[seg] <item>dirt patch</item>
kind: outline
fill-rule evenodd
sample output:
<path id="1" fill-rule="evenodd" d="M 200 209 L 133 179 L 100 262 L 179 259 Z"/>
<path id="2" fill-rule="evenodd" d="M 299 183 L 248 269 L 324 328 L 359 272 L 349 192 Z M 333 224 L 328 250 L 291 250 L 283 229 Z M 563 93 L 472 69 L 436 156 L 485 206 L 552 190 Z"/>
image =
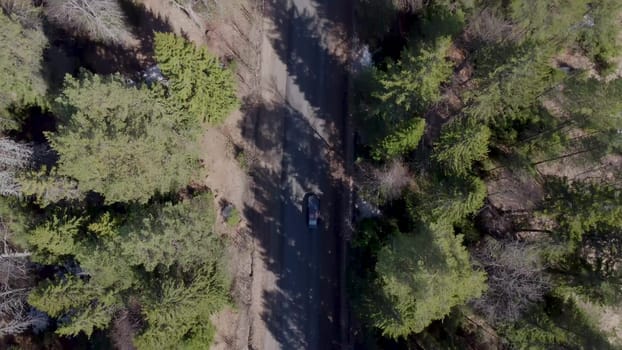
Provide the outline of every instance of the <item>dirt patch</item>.
<path id="1" fill-rule="evenodd" d="M 234 65 L 238 83 L 238 94 L 241 100 L 246 101 L 251 100 L 250 96 L 258 94 L 260 83 L 261 48 L 263 35 L 262 27 L 263 15 L 262 9 L 248 0 L 232 0 L 226 2 L 218 16 L 211 17 L 201 33 L 196 32 L 195 37 L 202 35 L 201 43 L 205 45 L 225 63 Z M 237 111 L 231 114 L 221 126 L 207 130 L 203 138 L 201 152 L 203 162 L 208 174 L 203 183 L 215 192 L 217 202 L 224 200 L 233 205 L 242 216 L 244 205 L 250 201 L 248 169 L 252 167 L 256 159 L 253 149 L 246 144 L 242 132 L 244 112 Z M 222 310 L 211 319 L 216 327 L 216 337 L 211 349 L 248 349 L 251 330 L 250 306 L 252 299 L 251 291 L 254 278 L 261 278 L 253 268 L 255 243 L 246 225 L 246 219 L 242 217 L 241 223 L 235 227 L 230 227 L 220 219 L 218 224 L 222 232 L 226 234 L 230 243 L 227 250 L 229 273 L 232 279 L 231 295 L 235 306 Z"/>
<path id="2" fill-rule="evenodd" d="M 173 4 L 173 1 L 153 0 L 140 0 L 139 3 L 145 6 L 145 8 L 156 16 L 170 23 L 172 30 L 178 35 L 182 36 L 195 43 L 201 45 L 206 43 L 205 36 L 205 27 L 208 25 L 206 21 L 197 24 L 192 21 L 188 15 L 184 13 L 181 9 Z"/>
<path id="3" fill-rule="evenodd" d="M 577 305 L 590 317 L 594 320 L 600 329 L 607 337 L 611 343 L 617 346 L 622 346 L 622 306 L 619 305 L 615 306 L 604 306 L 596 304 L 575 295 L 575 300 L 577 301 Z"/>
<path id="4" fill-rule="evenodd" d="M 603 311 L 600 316 L 599 325 L 602 330 L 607 334 L 609 334 L 609 341 L 619 346 L 622 346 L 622 307 L 619 306 L 614 308 L 610 307 L 603 307 Z"/>
<path id="5" fill-rule="evenodd" d="M 234 306 L 226 308 L 212 317 L 212 321 L 216 328 L 216 337 L 211 349 L 243 349 L 247 347 L 249 328 L 249 320 L 248 311 L 251 300 L 250 292 L 253 272 L 252 261 L 254 243 L 246 227 L 246 222 L 243 217 L 238 226 L 230 227 L 219 214 L 217 222 L 218 231 L 226 237 L 229 243 L 227 249 L 228 273 L 232 280 L 231 293 Z M 243 114 L 238 111 L 230 116 L 222 126 L 209 128 L 205 133 L 201 145 L 202 162 L 207 170 L 207 176 L 202 183 L 214 191 L 216 203 L 228 202 L 234 205 L 236 211 L 242 215 L 242 209 L 248 195 L 248 177 L 240 162 L 240 155 L 246 152 L 241 139 L 239 124 Z"/>
<path id="6" fill-rule="evenodd" d="M 204 134 L 201 144 L 201 151 L 202 161 L 207 171 L 207 175 L 203 183 L 212 190 L 219 199 L 223 199 L 231 203 L 237 208 L 242 208 L 247 190 L 248 184 L 247 175 L 236 158 L 236 153 L 240 154 L 244 154 L 243 146 L 241 146 L 239 128 L 232 126 L 236 124 L 241 117 L 241 112 L 236 112 L 228 118 L 226 123 L 222 126 L 209 128 Z"/>
<path id="7" fill-rule="evenodd" d="M 206 42 L 211 51 L 219 56 L 223 62 L 234 62 L 239 84 L 239 94 L 244 97 L 256 93 L 259 88 L 260 60 L 262 40 L 262 24 L 263 14 L 261 6 L 252 0 L 227 0 L 231 2 L 224 11 L 222 16 L 216 17 L 207 26 L 205 30 Z"/>
<path id="8" fill-rule="evenodd" d="M 579 52 L 569 50 L 562 53 L 555 57 L 553 62 L 553 66 L 560 68 L 568 68 L 572 70 L 582 70 L 587 71 L 589 76 L 594 77 L 598 77 L 598 73 L 596 69 L 596 65 L 586 56 Z"/>
<path id="9" fill-rule="evenodd" d="M 542 185 L 536 181 L 533 175 L 527 173 L 523 174 L 514 173 L 507 169 L 502 168 L 493 176 L 486 181 L 488 192 L 488 198 L 491 204 L 502 211 L 511 212 L 527 211 L 535 209 L 536 205 L 544 198 L 544 191 Z"/>
<path id="10" fill-rule="evenodd" d="M 584 154 L 578 154 L 578 155 L 561 159 L 540 164 L 537 167 L 538 172 L 543 175 L 565 177 L 571 181 L 594 181 L 614 183 L 618 181 L 620 176 L 619 171 L 622 167 L 622 156 L 617 154 L 610 154 L 597 161 L 593 160 Z"/>
<path id="11" fill-rule="evenodd" d="M 229 273 L 232 277 L 232 283 L 231 290 L 234 306 L 228 307 L 213 315 L 211 319 L 216 328 L 216 334 L 211 349 L 215 350 L 236 349 L 244 349 L 248 348 L 248 337 L 250 330 L 250 318 L 248 312 L 251 301 L 251 295 L 250 293 L 253 275 L 252 254 L 254 247 L 254 243 L 250 235 L 243 224 L 239 227 L 235 228 L 228 228 L 225 223 L 220 222 L 220 229 L 226 232 L 229 236 L 231 244 L 228 245 L 227 252 L 228 261 L 236 263 L 229 263 Z"/>

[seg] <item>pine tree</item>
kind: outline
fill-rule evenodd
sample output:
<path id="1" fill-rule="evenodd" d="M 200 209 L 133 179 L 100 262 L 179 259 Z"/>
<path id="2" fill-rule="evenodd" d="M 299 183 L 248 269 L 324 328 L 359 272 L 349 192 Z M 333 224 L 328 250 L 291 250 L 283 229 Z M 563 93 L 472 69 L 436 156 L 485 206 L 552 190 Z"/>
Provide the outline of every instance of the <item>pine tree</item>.
<path id="1" fill-rule="evenodd" d="M 465 112 L 475 120 L 471 122 L 481 122 L 493 124 L 500 128 L 510 128 L 513 121 L 527 122 L 534 117 L 530 110 L 533 106 L 539 104 L 539 97 L 560 81 L 561 75 L 553 70 L 550 64 L 552 53 L 548 48 L 525 46 L 516 52 L 507 62 L 497 63 L 489 74 L 481 80 L 482 87 L 470 97 L 470 103 Z"/>
<path id="2" fill-rule="evenodd" d="M 61 96 L 57 99 L 56 110 L 61 120 L 57 132 L 45 134 L 59 156 L 57 175 L 77 179 L 80 191 L 94 191 L 103 195 L 107 203 L 134 201 L 144 203 L 154 194 L 174 191 L 188 184 L 198 169 L 196 150 L 196 130 L 188 130 L 179 124 L 179 115 L 168 110 L 145 88 L 126 87 L 122 77 L 117 75 L 107 78 L 84 73 L 80 81 L 68 76 Z"/>
<path id="3" fill-rule="evenodd" d="M 543 213 L 556 219 L 561 226 L 559 231 L 565 236 L 571 246 L 575 245 L 580 242 L 583 234 L 602 226 L 622 228 L 622 191 L 610 185 L 578 182 L 568 183 L 563 180 L 552 178 L 547 178 L 546 189 L 546 196 Z"/>
<path id="4" fill-rule="evenodd" d="M 579 44 L 597 64 L 608 68 L 613 66 L 613 59 L 619 56 L 621 48 L 617 38 L 618 31 L 611 29 L 616 28 L 617 22 L 617 15 L 622 9 L 622 3 L 616 0 L 601 0 L 590 3 L 588 12 L 584 17 L 579 38 Z M 592 19 L 592 23 L 585 23 Z"/>
<path id="5" fill-rule="evenodd" d="M 587 79 L 580 77 L 573 77 L 567 80 L 560 101 L 565 109 L 569 112 L 573 120 L 578 126 L 588 130 L 593 130 L 601 132 L 614 131 L 622 130 L 622 83 L 622 77 L 608 82 L 602 82 L 594 78 Z"/>
<path id="6" fill-rule="evenodd" d="M 76 335 L 82 331 L 89 337 L 95 329 L 105 329 L 110 322 L 115 311 L 120 306 L 118 298 L 111 294 L 105 294 L 94 284 L 86 282 L 75 276 L 65 276 L 62 280 L 55 283 L 47 283 L 37 287 L 29 296 L 28 300 L 31 305 L 53 317 L 61 318 L 65 315 L 69 318 L 61 323 L 57 333 L 63 335 Z"/>
<path id="7" fill-rule="evenodd" d="M 70 178 L 57 175 L 57 168 L 53 168 L 49 169 L 44 166 L 38 171 L 31 171 L 24 174 L 19 177 L 18 182 L 20 186 L 21 194 L 34 197 L 36 202 L 42 207 L 46 207 L 51 204 L 64 200 L 74 200 L 81 199 L 84 194 L 79 190 L 77 181 Z"/>
<path id="8" fill-rule="evenodd" d="M 394 158 L 399 155 L 403 155 L 415 149 L 424 133 L 425 129 L 425 120 L 421 118 L 414 118 L 411 120 L 404 123 L 392 133 L 384 138 L 375 148 L 372 153 L 373 158 L 377 160 L 386 160 Z"/>
<path id="9" fill-rule="evenodd" d="M 40 262 L 49 263 L 53 263 L 66 256 L 75 253 L 75 248 L 76 240 L 84 221 L 83 218 L 53 215 L 50 220 L 34 228 L 30 233 L 27 239 L 29 245 L 34 248 L 36 252 L 33 259 Z"/>
<path id="10" fill-rule="evenodd" d="M 41 64 L 44 49 L 47 44 L 45 37 L 41 30 L 24 28 L 21 24 L 4 14 L 0 12 L 0 130 L 15 130 L 20 127 L 19 110 L 31 105 L 44 104 L 44 96 L 46 92 L 46 85 L 41 73 Z"/>
<path id="11" fill-rule="evenodd" d="M 375 111 L 371 112 L 389 123 L 402 120 L 408 115 L 423 113 L 430 105 L 440 101 L 440 85 L 448 80 L 452 72 L 452 65 L 445 57 L 451 44 L 450 37 L 441 37 L 430 45 L 424 45 L 416 49 L 407 49 L 403 52 L 399 61 L 395 63 L 389 63 L 386 71 L 376 70 L 375 78 L 380 86 L 380 90 L 373 93 L 373 97 L 377 100 Z"/>
<path id="12" fill-rule="evenodd" d="M 376 270 L 381 282 L 380 300 L 376 300 L 371 307 L 371 320 L 374 326 L 378 327 L 384 336 L 397 338 L 420 332 L 434 320 L 439 320 L 448 315 L 452 307 L 465 303 L 472 298 L 479 297 L 486 288 L 484 273 L 472 270 L 468 253 L 461 243 L 463 237 L 454 235 L 451 224 L 440 222 L 432 224 L 421 224 L 413 234 L 397 234 L 389 244 L 380 250 Z"/>
<path id="13" fill-rule="evenodd" d="M 536 42 L 540 45 L 547 45 L 556 49 L 575 41 L 580 33 L 580 29 L 584 22 L 584 16 L 589 9 L 590 0 L 553 0 L 544 2 L 536 0 L 511 0 L 507 6 L 510 18 L 515 25 L 517 31 L 522 33 L 523 40 L 528 41 Z"/>
<path id="14" fill-rule="evenodd" d="M 215 264 L 206 264 L 205 266 L 192 272 L 192 280 L 186 283 L 168 280 L 163 283 L 160 292 L 147 296 L 144 301 L 145 317 L 148 324 L 147 329 L 134 341 L 137 348 L 146 350 L 156 348 L 168 350 L 181 348 L 194 349 L 199 349 L 211 343 L 214 331 L 209 317 L 228 303 L 227 292 L 228 284 Z"/>
<path id="15" fill-rule="evenodd" d="M 59 325 L 56 334 L 74 336 L 82 331 L 89 337 L 95 329 L 106 329 L 117 311 L 127 307 L 130 300 L 140 300 L 145 323 L 142 334 L 136 341 L 141 348 L 150 349 L 157 344 L 159 348 L 172 349 L 181 347 L 201 349 L 211 342 L 214 332 L 209 317 L 228 302 L 228 280 L 224 274 L 222 265 L 223 249 L 222 242 L 214 233 L 215 212 L 212 195 L 208 193 L 177 203 L 153 203 L 147 208 L 137 205 L 127 206 L 127 218 L 111 212 L 104 212 L 96 218 L 84 217 L 53 216 L 30 232 L 28 240 L 38 261 L 49 263 L 60 263 L 61 257 L 66 273 L 60 278 L 42 283 L 30 294 L 29 303 L 57 319 Z"/>
<path id="16" fill-rule="evenodd" d="M 177 204 L 154 205 L 149 208 L 137 210 L 130 215 L 126 223 L 119 228 L 119 241 L 123 254 L 132 265 L 141 266 L 148 271 L 153 271 L 158 267 L 169 268 L 174 264 L 187 268 L 211 261 L 220 255 L 221 243 L 212 229 L 215 222 L 215 212 L 210 195 L 206 194 Z"/>
<path id="17" fill-rule="evenodd" d="M 444 168 L 449 174 L 465 175 L 470 171 L 474 162 L 483 160 L 487 157 L 488 151 L 488 146 L 491 134 L 490 130 L 485 124 L 475 124 L 456 121 L 444 126 L 439 140 L 435 147 L 434 153 L 434 157 Z"/>
<path id="18" fill-rule="evenodd" d="M 441 177 L 433 178 L 429 183 L 424 185 L 423 193 L 420 197 L 415 205 L 409 207 L 411 217 L 417 220 L 422 220 L 428 222 L 434 222 L 441 221 L 453 224 L 460 222 L 461 220 L 474 213 L 482 207 L 487 194 L 487 189 L 485 183 L 477 177 L 473 176 L 466 176 L 464 177 Z"/>
<path id="19" fill-rule="evenodd" d="M 222 68 L 218 58 L 210 53 L 204 48 L 197 47 L 192 43 L 182 38 L 169 33 L 156 33 L 154 42 L 155 56 L 158 65 L 168 80 L 168 85 L 173 104 L 178 107 L 191 118 L 191 122 L 207 122 L 216 124 L 223 121 L 225 117 L 237 107 L 239 103 L 236 95 L 233 72 L 229 69 Z"/>

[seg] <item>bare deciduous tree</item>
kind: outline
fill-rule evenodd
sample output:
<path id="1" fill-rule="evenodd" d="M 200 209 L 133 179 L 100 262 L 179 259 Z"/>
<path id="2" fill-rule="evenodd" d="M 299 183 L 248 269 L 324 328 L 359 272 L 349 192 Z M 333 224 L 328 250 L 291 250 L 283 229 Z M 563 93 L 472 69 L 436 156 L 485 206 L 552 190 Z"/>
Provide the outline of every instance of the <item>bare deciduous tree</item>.
<path id="1" fill-rule="evenodd" d="M 32 1 L 24 0 L 0 0 L 0 8 L 6 13 L 10 15 L 24 26 L 28 28 L 34 28 L 38 27 L 41 23 L 40 18 L 40 7 L 34 7 Z"/>
<path id="2" fill-rule="evenodd" d="M 28 168 L 32 164 L 33 158 L 33 149 L 31 145 L 18 143 L 8 138 L 0 138 L 0 195 L 9 196 L 17 196 L 21 194 L 21 187 L 16 178 L 18 171 Z"/>
<path id="3" fill-rule="evenodd" d="M 2 240 L 2 248 L 0 256 L 0 337 L 8 335 L 13 335 L 21 333 L 30 328 L 36 330 L 40 330 L 46 327 L 48 320 L 46 315 L 34 309 L 27 304 L 27 296 L 34 283 L 28 258 L 31 254 L 27 252 L 17 252 L 13 250 L 8 242 L 11 234 L 7 224 L 0 217 L 0 236 Z"/>
<path id="4" fill-rule="evenodd" d="M 33 150 L 31 146 L 27 144 L 20 144 L 8 138 L 0 138 L 0 168 L 21 169 L 26 168 L 30 164 L 33 153 Z"/>
<path id="5" fill-rule="evenodd" d="M 360 167 L 360 183 L 364 191 L 370 196 L 382 201 L 391 200 L 398 198 L 402 192 L 411 182 L 411 177 L 407 166 L 401 161 L 395 160 L 379 169 L 369 165 L 364 165 Z"/>
<path id="6" fill-rule="evenodd" d="M 392 0 L 392 2 L 395 7 L 396 8 L 401 11 L 414 13 L 420 10 L 425 6 L 426 2 L 425 0 Z"/>
<path id="7" fill-rule="evenodd" d="M 204 24 L 207 19 L 222 19 L 231 14 L 231 12 L 243 4 L 243 0 L 174 0 L 172 3 L 180 9 L 199 27 L 203 28 Z"/>
<path id="8" fill-rule="evenodd" d="M 504 321 L 511 322 L 517 320 L 530 305 L 541 300 L 550 287 L 550 280 L 545 273 L 539 250 L 536 246 L 517 241 L 503 242 L 488 237 L 483 245 L 472 254 L 484 268 L 488 276 L 488 290 L 483 296 L 473 302 L 473 306 L 478 310 L 491 322 L 499 322 Z"/>
<path id="9" fill-rule="evenodd" d="M 112 323 L 112 328 L 110 333 L 111 339 L 117 350 L 134 350 L 135 348 L 133 341 L 134 338 L 139 331 L 141 327 L 138 320 L 139 315 L 134 315 L 131 310 L 123 309 L 116 313 Z"/>
<path id="10" fill-rule="evenodd" d="M 466 32 L 467 35 L 475 39 L 488 43 L 495 43 L 497 44 L 506 41 L 513 42 L 520 39 L 520 34 L 510 22 L 504 19 L 502 15 L 497 13 L 498 12 L 491 8 L 485 8 L 472 18 L 467 27 Z"/>
<path id="11" fill-rule="evenodd" d="M 27 259 L 28 253 L 11 253 L 6 250 L 6 243 L 4 252 L 0 257 L 0 336 L 11 335 L 18 334 L 32 327 L 39 328 L 44 328 L 47 323 L 47 317 L 43 314 L 31 308 L 27 303 L 27 297 L 33 282 L 32 281 Z"/>
<path id="12" fill-rule="evenodd" d="M 80 34 L 85 35 L 94 40 L 110 43 L 124 44 L 132 40 L 133 36 L 126 26 L 126 18 L 117 0 L 47 0 L 45 8 L 45 13 L 48 18 L 67 29 L 75 30 Z"/>

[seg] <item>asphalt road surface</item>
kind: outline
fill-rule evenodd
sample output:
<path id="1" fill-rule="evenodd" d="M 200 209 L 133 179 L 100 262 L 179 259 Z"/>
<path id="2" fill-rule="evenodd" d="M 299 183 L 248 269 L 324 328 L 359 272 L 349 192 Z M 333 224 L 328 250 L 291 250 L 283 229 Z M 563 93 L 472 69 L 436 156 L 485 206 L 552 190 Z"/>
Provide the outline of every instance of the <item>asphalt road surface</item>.
<path id="1" fill-rule="evenodd" d="M 259 237 L 265 267 L 271 275 L 261 280 L 261 314 L 255 322 L 253 347 L 269 350 L 276 349 L 342 349 L 344 342 L 345 316 L 342 311 L 343 287 L 343 244 L 344 198 L 347 187 L 339 173 L 344 161 L 344 124 L 346 116 L 347 86 L 345 65 L 338 52 L 338 38 L 343 38 L 350 24 L 352 9 L 351 0 L 267 0 L 265 46 L 262 55 L 262 81 L 265 99 L 272 101 L 259 115 L 255 124 L 259 147 L 272 156 L 272 164 L 265 165 L 273 171 L 257 172 L 254 176 L 259 184 L 257 199 L 260 205 L 270 208 L 255 216 L 254 230 Z M 317 230 L 307 228 L 304 198 L 309 192 L 316 193 L 320 199 L 321 218 Z"/>

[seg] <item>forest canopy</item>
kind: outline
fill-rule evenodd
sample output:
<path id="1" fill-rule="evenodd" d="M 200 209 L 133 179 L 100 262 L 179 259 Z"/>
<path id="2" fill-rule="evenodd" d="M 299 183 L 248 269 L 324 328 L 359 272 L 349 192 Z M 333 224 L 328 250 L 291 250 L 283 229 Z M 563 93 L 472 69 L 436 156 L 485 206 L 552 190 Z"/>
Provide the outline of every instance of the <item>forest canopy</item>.
<path id="1" fill-rule="evenodd" d="M 199 160 L 200 139 L 211 125 L 224 120 L 238 105 L 234 73 L 206 49 L 170 33 L 158 33 L 148 41 L 156 47 L 144 49 L 142 67 L 117 65 L 128 58 L 117 49 L 137 48 L 136 26 L 128 17 L 130 4 L 113 0 L 98 1 L 60 0 L 41 2 L 1 0 L 0 5 L 0 205 L 0 231 L 3 237 L 3 250 L 0 255 L 0 347 L 9 346 L 58 349 L 65 345 L 77 348 L 201 349 L 211 343 L 216 335 L 211 317 L 231 303 L 226 247 L 228 242 L 216 225 L 218 209 L 212 191 L 197 183 L 206 170 Z M 105 62 L 119 70 L 112 74 L 87 53 L 90 48 L 97 48 L 97 55 L 115 52 L 119 62 Z M 149 81 L 142 72 L 150 61 L 160 64 L 164 79 Z"/>

